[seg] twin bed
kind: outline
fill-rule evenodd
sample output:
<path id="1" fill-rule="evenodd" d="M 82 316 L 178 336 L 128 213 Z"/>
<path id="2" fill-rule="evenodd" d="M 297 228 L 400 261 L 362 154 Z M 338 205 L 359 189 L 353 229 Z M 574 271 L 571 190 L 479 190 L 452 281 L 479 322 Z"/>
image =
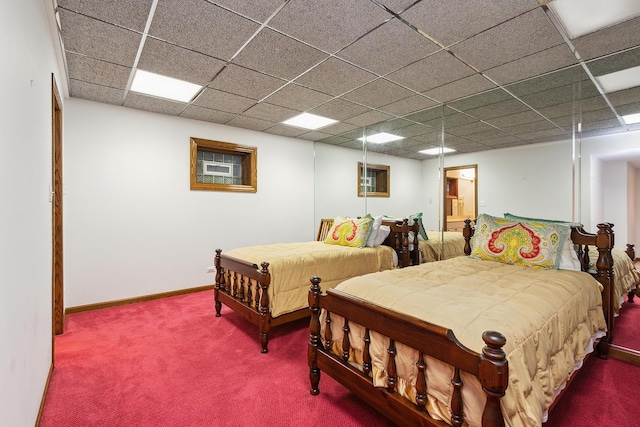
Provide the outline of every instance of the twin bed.
<path id="1" fill-rule="evenodd" d="M 599 224 L 597 234 L 589 234 L 578 228 L 571 229 L 570 237 L 576 248 L 581 271 L 534 268 L 469 257 L 459 257 L 398 270 L 366 275 L 349 280 L 322 295 L 319 277 L 313 278 L 308 300 L 312 314 L 308 358 L 312 394 L 318 394 L 321 371 L 330 375 L 394 421 L 402 425 L 504 426 L 541 425 L 556 397 L 568 383 L 586 355 L 596 344 L 598 354 L 606 358 L 611 335 L 614 330 L 613 233 L 611 224 Z M 593 274 L 586 273 L 593 264 L 589 258 L 590 247 L 595 247 L 598 254 Z M 499 241 L 490 229 L 489 247 Z M 532 234 L 530 242 L 543 251 L 545 244 L 537 244 Z M 472 234 L 468 221 L 464 233 Z"/>
<path id="2" fill-rule="evenodd" d="M 238 248 L 223 254 L 219 248 L 215 252 L 214 263 L 216 270 L 214 293 L 216 316 L 220 318 L 222 304 L 227 306 L 258 327 L 262 352 L 267 354 L 270 328 L 309 316 L 307 297 L 310 276 L 322 275 L 325 288 L 333 287 L 350 277 L 407 266 L 411 264 L 409 245 L 409 233 L 417 229 L 417 225 L 410 225 L 405 218 L 401 221 L 381 220 L 380 225 L 388 228 L 388 234 L 381 243 L 372 247 L 352 247 L 339 244 L 324 244 L 325 238 L 332 229 L 332 225 L 323 220 L 320 227 L 318 241 L 257 246 Z"/>

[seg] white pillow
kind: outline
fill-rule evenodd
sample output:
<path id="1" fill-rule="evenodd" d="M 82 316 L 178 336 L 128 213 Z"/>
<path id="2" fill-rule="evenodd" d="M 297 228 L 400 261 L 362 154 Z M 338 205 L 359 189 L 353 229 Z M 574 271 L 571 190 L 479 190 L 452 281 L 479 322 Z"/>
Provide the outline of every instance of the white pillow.
<path id="1" fill-rule="evenodd" d="M 382 243 L 375 244 L 378 240 L 377 236 L 379 232 L 381 226 L 382 220 L 382 216 L 375 216 L 374 219 L 372 226 L 372 229 L 369 235 L 366 245 L 368 247 L 373 247 L 381 244 Z M 382 239 L 383 242 L 386 237 L 386 236 Z"/>
<path id="2" fill-rule="evenodd" d="M 570 237 L 570 231 L 569 234 L 566 238 L 561 250 L 560 258 L 559 262 L 558 269 L 570 270 L 581 271 L 581 264 L 578 258 L 573 242 Z"/>
<path id="3" fill-rule="evenodd" d="M 375 241 L 373 246 L 378 246 L 382 244 L 388 236 L 390 234 L 391 228 L 388 226 L 384 225 L 380 225 Z"/>

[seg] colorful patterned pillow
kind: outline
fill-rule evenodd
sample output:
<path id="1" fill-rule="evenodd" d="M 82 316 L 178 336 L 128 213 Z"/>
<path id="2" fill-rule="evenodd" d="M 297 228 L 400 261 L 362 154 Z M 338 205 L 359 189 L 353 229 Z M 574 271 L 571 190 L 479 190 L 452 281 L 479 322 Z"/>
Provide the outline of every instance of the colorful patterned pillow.
<path id="1" fill-rule="evenodd" d="M 422 221 L 422 216 L 423 216 L 422 212 L 410 215 L 409 216 L 409 225 L 413 225 L 414 222 L 417 222 L 419 225 L 419 234 L 422 238 L 424 240 L 428 240 L 428 237 Z"/>
<path id="2" fill-rule="evenodd" d="M 567 237 L 567 227 L 560 225 L 521 221 L 511 221 L 506 219 L 494 217 L 482 213 L 477 219 L 473 241 L 471 257 L 510 264 L 527 266 L 545 269 L 557 269 L 560 262 L 561 250 Z"/>
<path id="3" fill-rule="evenodd" d="M 362 248 L 366 245 L 370 233 L 373 227 L 374 219 L 370 215 L 360 218 L 336 217 L 333 225 L 330 229 L 324 242 L 330 244 Z"/>

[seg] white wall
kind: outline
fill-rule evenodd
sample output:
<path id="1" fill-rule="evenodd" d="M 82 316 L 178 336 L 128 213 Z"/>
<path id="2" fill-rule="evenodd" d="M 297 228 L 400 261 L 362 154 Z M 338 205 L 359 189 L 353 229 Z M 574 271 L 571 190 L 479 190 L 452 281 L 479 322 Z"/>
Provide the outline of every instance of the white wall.
<path id="1" fill-rule="evenodd" d="M 2 199 L 0 214 L 0 332 L 2 338 L 0 354 L 0 425 L 16 427 L 34 426 L 52 359 L 52 286 L 51 282 L 52 256 L 51 246 L 52 208 L 49 200 L 52 170 L 51 74 L 60 77 L 44 4 L 41 0 L 26 0 L 18 2 L 4 2 L 0 16 L 0 48 L 3 64 L 0 68 L 0 79 L 3 109 L 0 118 L 1 137 L 0 172 L 0 192 Z"/>
<path id="2" fill-rule="evenodd" d="M 315 143 L 315 212 L 316 224 L 322 218 L 330 218 L 338 216 L 360 216 L 369 213 L 373 215 L 385 215 L 403 217 L 416 213 L 421 212 L 422 203 L 418 195 L 420 187 L 421 162 L 416 160 L 401 158 L 373 152 L 367 153 L 367 163 L 372 164 L 378 164 L 390 166 L 390 197 L 358 197 L 358 162 L 363 162 L 364 156 L 362 151 L 327 144 Z"/>
<path id="3" fill-rule="evenodd" d="M 531 145 L 466 154 L 445 155 L 444 167 L 477 165 L 478 205 L 478 213 L 486 213 L 500 217 L 507 212 L 517 215 L 565 220 L 572 220 L 572 166 L 571 145 L 569 141 L 556 143 Z M 429 228 L 439 228 L 440 208 L 437 202 L 442 190 L 438 172 L 439 166 L 439 159 L 423 160 L 423 195 L 429 214 L 426 219 Z M 427 203 L 431 198 L 433 203 Z"/>
<path id="4" fill-rule="evenodd" d="M 206 273 L 207 266 L 213 265 L 214 250 L 219 247 L 224 251 L 240 246 L 278 242 L 314 240 L 317 225 L 313 217 L 313 142 L 240 129 L 72 98 L 66 102 L 65 142 L 65 306 L 69 307 L 194 287 L 213 283 L 215 275 Z M 256 193 L 240 193 L 190 190 L 190 136 L 257 147 L 258 180 Z"/>

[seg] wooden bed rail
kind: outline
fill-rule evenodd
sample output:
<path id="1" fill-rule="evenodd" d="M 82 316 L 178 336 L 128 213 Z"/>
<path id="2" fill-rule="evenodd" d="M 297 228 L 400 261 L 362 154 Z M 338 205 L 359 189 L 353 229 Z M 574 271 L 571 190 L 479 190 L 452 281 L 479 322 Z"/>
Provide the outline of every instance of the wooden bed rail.
<path id="1" fill-rule="evenodd" d="M 501 413 L 500 400 L 507 388 L 509 369 L 503 349 L 506 339 L 502 334 L 492 331 L 485 332 L 482 337 L 485 343 L 482 354 L 478 354 L 462 345 L 456 338 L 451 330 L 426 322 L 417 318 L 392 311 L 334 289 L 328 289 L 326 295 L 321 295 L 320 278 L 312 277 L 309 298 L 311 315 L 308 357 L 312 395 L 318 395 L 321 370 L 333 377 L 337 375 L 341 383 L 367 401 L 375 403 L 374 407 L 399 425 L 424 425 L 443 426 L 442 422 L 431 418 L 425 408 L 427 399 L 426 363 L 423 356 L 430 356 L 454 366 L 454 374 L 451 380 L 453 387 L 451 402 L 452 413 L 451 422 L 452 426 L 460 426 L 464 424 L 461 372 L 467 372 L 477 377 L 487 397 L 482 423 L 484 427 L 504 426 L 504 420 Z M 416 392 L 416 403 L 412 404 L 396 393 L 396 342 L 407 345 L 418 350 Z M 390 338 L 387 368 L 388 378 L 386 387 L 374 387 L 370 376 L 372 359 L 369 353 L 370 331 L 375 331 Z M 348 332 L 350 323 L 367 326 L 365 330 L 362 372 L 349 363 L 350 345 Z M 342 342 L 343 354 L 338 357 L 331 352 L 331 331 L 330 326 L 332 314 L 345 318 L 344 328 L 345 334 Z M 325 309 L 325 334 L 321 337 L 320 312 Z"/>

